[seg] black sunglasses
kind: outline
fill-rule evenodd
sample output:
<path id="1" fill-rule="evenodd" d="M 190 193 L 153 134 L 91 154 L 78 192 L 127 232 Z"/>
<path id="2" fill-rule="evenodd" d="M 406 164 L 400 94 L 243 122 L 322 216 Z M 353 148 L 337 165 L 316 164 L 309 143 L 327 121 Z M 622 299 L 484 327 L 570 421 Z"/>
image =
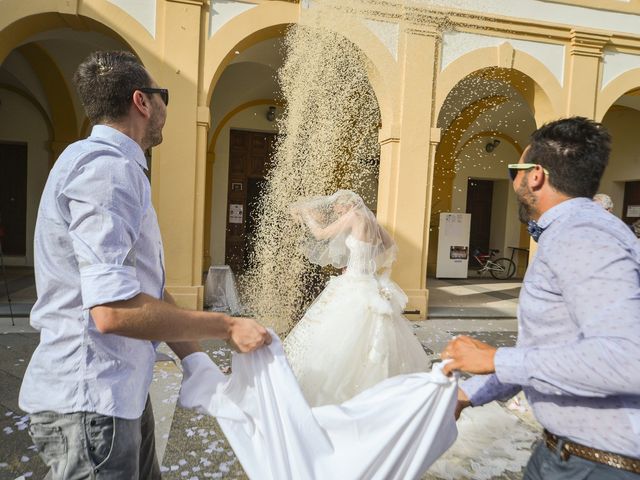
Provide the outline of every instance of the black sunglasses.
<path id="1" fill-rule="evenodd" d="M 158 93 L 161 97 L 166 107 L 167 105 L 168 107 L 169 99 L 169 94 L 168 89 L 160 88 L 154 88 L 148 87 L 150 88 L 142 88 L 136 89 L 141 92 L 149 94 Z"/>

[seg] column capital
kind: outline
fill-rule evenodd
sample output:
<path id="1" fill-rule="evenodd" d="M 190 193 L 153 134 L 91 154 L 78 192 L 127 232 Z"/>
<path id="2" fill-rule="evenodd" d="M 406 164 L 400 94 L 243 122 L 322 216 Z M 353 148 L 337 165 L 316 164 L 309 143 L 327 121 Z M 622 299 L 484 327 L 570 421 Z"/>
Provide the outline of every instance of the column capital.
<path id="1" fill-rule="evenodd" d="M 382 146 L 393 143 L 400 143 L 400 138 L 398 137 L 386 137 L 388 138 L 381 139 L 379 140 L 379 144 Z"/>
<path id="2" fill-rule="evenodd" d="M 207 9 L 210 5 L 210 0 L 165 0 L 166 2 L 171 3 L 178 3 L 197 6 L 202 7 L 207 7 Z"/>
<path id="3" fill-rule="evenodd" d="M 442 132 L 441 128 L 436 127 L 432 127 L 430 130 L 430 144 L 436 146 L 440 143 L 441 139 L 441 132 Z"/>
<path id="4" fill-rule="evenodd" d="M 572 29 L 570 35 L 569 53 L 573 56 L 579 56 L 594 57 L 598 58 L 602 57 L 604 48 L 607 43 L 609 43 L 611 36 L 597 33 L 580 31 Z"/>
<path id="5" fill-rule="evenodd" d="M 197 109 L 197 126 L 203 126 L 208 129 L 210 126 L 210 110 L 208 106 L 199 106 Z"/>
<path id="6" fill-rule="evenodd" d="M 77 15 L 79 7 L 79 0 L 57 0 L 57 12 L 64 14 Z"/>
<path id="7" fill-rule="evenodd" d="M 403 29 L 403 33 L 410 35 L 420 36 L 425 37 L 431 37 L 439 40 L 442 36 L 442 30 L 439 25 L 435 24 L 406 24 Z"/>

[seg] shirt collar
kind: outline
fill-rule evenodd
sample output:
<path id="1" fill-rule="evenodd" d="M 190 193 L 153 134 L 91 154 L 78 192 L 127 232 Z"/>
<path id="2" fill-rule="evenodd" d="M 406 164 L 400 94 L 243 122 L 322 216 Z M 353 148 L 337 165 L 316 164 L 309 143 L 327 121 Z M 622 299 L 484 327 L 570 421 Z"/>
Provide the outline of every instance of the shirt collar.
<path id="1" fill-rule="evenodd" d="M 536 223 L 543 229 L 548 228 L 551 223 L 565 214 L 575 209 L 582 209 L 586 204 L 590 204 L 592 200 L 585 197 L 579 197 L 566 200 L 546 211 L 539 219 Z"/>
<path id="2" fill-rule="evenodd" d="M 91 137 L 95 138 L 99 138 L 106 141 L 122 150 L 125 155 L 135 160 L 143 169 L 148 170 L 147 160 L 142 149 L 135 141 L 125 134 L 114 128 L 106 125 L 96 125 L 92 128 Z"/>

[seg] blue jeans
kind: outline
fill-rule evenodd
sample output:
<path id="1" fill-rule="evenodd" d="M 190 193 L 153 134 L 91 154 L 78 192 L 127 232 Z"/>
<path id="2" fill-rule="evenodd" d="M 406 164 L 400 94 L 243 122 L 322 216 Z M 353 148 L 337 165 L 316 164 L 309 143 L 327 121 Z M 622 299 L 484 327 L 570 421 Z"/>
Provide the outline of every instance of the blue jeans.
<path id="1" fill-rule="evenodd" d="M 46 479 L 59 480 L 89 479 L 102 480 L 122 479 L 143 480 L 161 478 L 155 450 L 153 412 L 148 398 L 142 417 L 134 420 L 130 420 L 87 412 L 60 414 L 53 412 L 41 412 L 30 415 L 29 432 L 33 441 L 46 465 L 51 467 Z"/>
<path id="2" fill-rule="evenodd" d="M 556 451 L 551 451 L 546 445 L 544 441 L 540 441 L 536 447 L 527 465 L 523 480 L 640 480 L 640 475 L 627 471 L 614 468 L 603 464 L 597 463 L 575 456 L 571 456 L 566 460 L 561 460 L 559 447 Z"/>

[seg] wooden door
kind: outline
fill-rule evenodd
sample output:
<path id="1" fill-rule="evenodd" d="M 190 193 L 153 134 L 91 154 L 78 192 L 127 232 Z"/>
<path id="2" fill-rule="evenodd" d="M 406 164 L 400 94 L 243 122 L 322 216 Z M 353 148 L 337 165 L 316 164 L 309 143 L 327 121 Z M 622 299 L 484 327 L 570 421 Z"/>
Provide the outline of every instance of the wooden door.
<path id="1" fill-rule="evenodd" d="M 624 202 L 623 203 L 622 220 L 629 225 L 640 219 L 640 215 L 636 215 L 638 209 L 633 206 L 640 206 L 640 181 L 625 182 Z M 635 216 L 628 216 L 627 213 L 631 213 Z M 632 207 L 631 209 L 627 208 L 630 206 Z"/>
<path id="2" fill-rule="evenodd" d="M 470 253 L 479 248 L 484 253 L 488 252 L 490 243 L 491 214 L 492 210 L 493 184 L 492 180 L 482 180 L 469 178 L 468 183 L 466 213 L 471 213 L 470 232 Z"/>
<path id="3" fill-rule="evenodd" d="M 230 144 L 227 219 L 225 263 L 229 265 L 236 274 L 245 271 L 249 254 L 251 250 L 251 237 L 255 227 L 252 216 L 268 169 L 276 134 L 268 133 L 231 130 L 230 135 Z"/>
<path id="4" fill-rule="evenodd" d="M 26 255 L 26 215 L 27 193 L 27 145 L 18 143 L 0 143 L 0 240 L 3 254 L 21 256 Z"/>

